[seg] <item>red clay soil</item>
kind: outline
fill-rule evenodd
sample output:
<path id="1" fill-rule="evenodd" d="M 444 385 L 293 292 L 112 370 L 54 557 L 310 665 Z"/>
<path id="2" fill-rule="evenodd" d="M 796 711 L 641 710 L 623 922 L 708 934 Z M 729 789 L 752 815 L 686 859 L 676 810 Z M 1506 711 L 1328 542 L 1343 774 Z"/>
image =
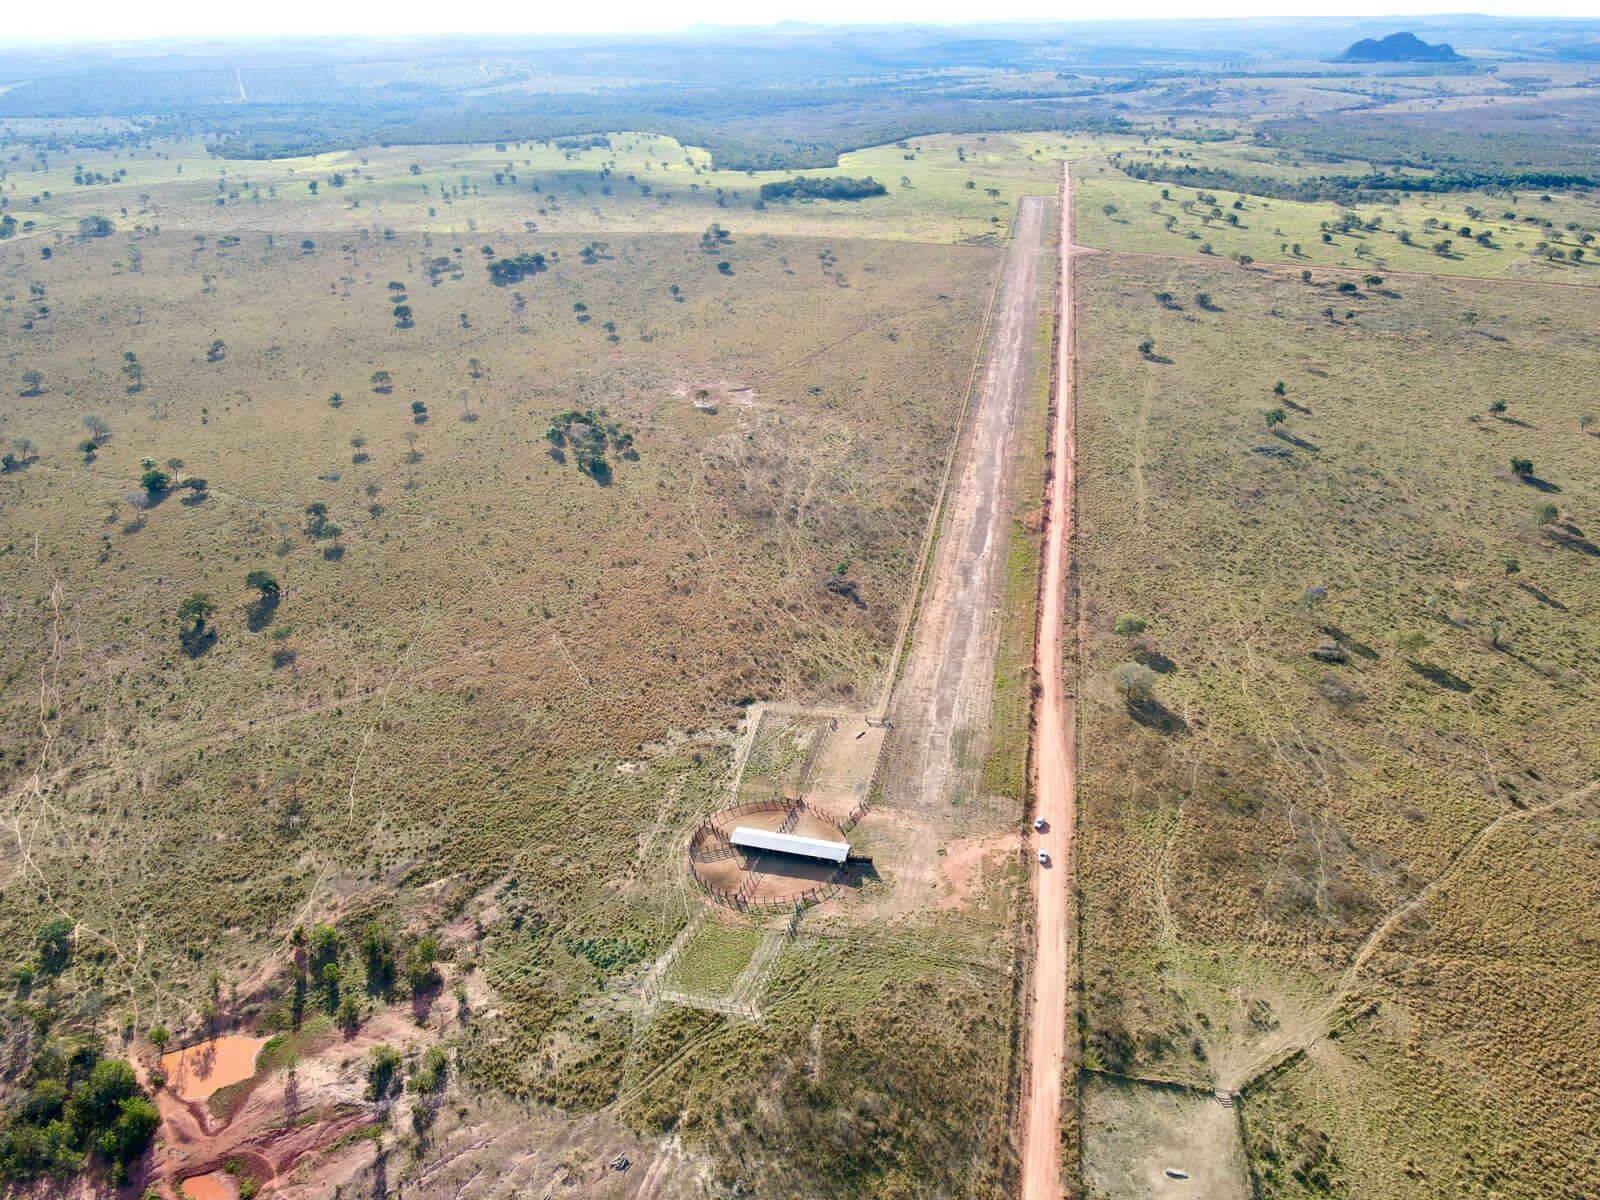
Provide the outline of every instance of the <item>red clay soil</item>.
<path id="1" fill-rule="evenodd" d="M 205 1099 L 190 1099 L 170 1085 L 154 1091 L 161 1124 L 155 1147 L 146 1163 L 141 1187 L 173 1200 L 181 1187 L 194 1200 L 208 1200 L 235 1184 L 231 1178 L 208 1178 L 230 1161 L 258 1182 L 258 1197 L 288 1197 L 319 1193 L 318 1175 L 337 1175 L 351 1158 L 371 1153 L 372 1143 L 365 1139 L 348 1141 L 351 1135 L 380 1121 L 383 1113 L 365 1099 L 365 1062 L 373 1046 L 383 1042 L 401 1049 L 436 1039 L 455 1018 L 454 1000 L 443 992 L 420 1024 L 411 1005 L 397 1005 L 374 1014 L 352 1037 L 330 1031 L 313 1045 L 302 1047 L 293 1070 L 271 1070 L 250 1076 L 244 1093 L 223 1117 L 213 1113 Z M 292 1182 L 286 1177 L 307 1162 L 316 1164 L 309 1177 Z"/>
<path id="2" fill-rule="evenodd" d="M 1028 1045 L 1022 1178 L 1023 1200 L 1058 1200 L 1062 1193 L 1059 1147 L 1066 1039 L 1069 956 L 1068 921 L 1075 813 L 1075 700 L 1066 693 L 1063 680 L 1068 558 L 1073 535 L 1075 471 L 1071 265 L 1072 260 L 1070 172 L 1063 163 L 1061 194 L 1060 316 L 1052 457 L 1036 666 L 1040 687 L 1033 747 L 1036 813 L 1049 824 L 1038 845 L 1052 856 L 1049 867 L 1036 867 L 1037 931 Z"/>
<path id="3" fill-rule="evenodd" d="M 268 1038 L 229 1034 L 214 1038 L 162 1055 L 161 1069 L 169 1087 L 186 1100 L 203 1101 L 222 1088 L 242 1081 L 254 1074 L 256 1057 Z"/>

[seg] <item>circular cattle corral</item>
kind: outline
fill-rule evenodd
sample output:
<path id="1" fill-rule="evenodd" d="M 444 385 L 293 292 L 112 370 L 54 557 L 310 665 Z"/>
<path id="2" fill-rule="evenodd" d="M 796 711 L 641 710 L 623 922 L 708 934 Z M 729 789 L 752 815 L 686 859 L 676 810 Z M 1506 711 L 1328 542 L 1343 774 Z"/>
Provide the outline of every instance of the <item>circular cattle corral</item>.
<path id="1" fill-rule="evenodd" d="M 782 854 L 746 850 L 732 846 L 728 840 L 737 826 L 789 833 L 831 841 L 847 841 L 845 833 L 832 818 L 807 805 L 777 801 L 762 801 L 725 808 L 701 824 L 691 836 L 688 851 L 690 873 L 703 893 L 713 901 L 735 908 L 781 908 L 816 903 L 832 895 L 844 878 L 846 867 L 823 861 L 811 861 Z"/>

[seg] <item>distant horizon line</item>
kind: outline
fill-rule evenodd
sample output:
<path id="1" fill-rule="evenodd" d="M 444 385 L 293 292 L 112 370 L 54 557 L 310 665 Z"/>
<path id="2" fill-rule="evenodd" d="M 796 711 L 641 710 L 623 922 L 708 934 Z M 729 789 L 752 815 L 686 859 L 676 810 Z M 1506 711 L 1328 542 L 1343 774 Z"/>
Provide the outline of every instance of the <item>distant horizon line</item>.
<path id="1" fill-rule="evenodd" d="M 20 37 L 0 35 L 0 51 L 62 47 L 86 48 L 143 45 L 203 46 L 208 44 L 353 42 L 386 45 L 494 38 L 538 40 L 593 39 L 616 40 L 665 40 L 697 35 L 780 34 L 786 32 L 867 32 L 875 30 L 1034 28 L 1238 25 L 1353 27 L 1364 25 L 1477 21 L 1496 24 L 1537 25 L 1554 23 L 1600 27 L 1600 17 L 1552 13 L 1547 15 L 1468 10 L 1445 12 L 1403 12 L 1357 15 L 1333 14 L 1271 14 L 1142 16 L 1002 17 L 983 20 L 897 19 L 820 20 L 782 18 L 767 22 L 732 22 L 700 21 L 672 27 L 625 29 L 442 29 L 388 34 L 365 32 L 208 32 L 75 36 L 67 33 Z"/>

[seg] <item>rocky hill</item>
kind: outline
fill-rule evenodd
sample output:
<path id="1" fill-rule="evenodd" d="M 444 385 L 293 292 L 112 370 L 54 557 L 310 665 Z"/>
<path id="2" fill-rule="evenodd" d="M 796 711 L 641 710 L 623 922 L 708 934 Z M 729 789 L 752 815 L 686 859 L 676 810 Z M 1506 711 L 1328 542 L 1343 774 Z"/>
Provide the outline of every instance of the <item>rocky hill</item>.
<path id="1" fill-rule="evenodd" d="M 1423 41 L 1411 32 L 1401 32 L 1379 39 L 1366 38 L 1355 42 L 1335 61 L 1348 62 L 1444 62 L 1465 61 L 1449 44 L 1432 45 Z"/>

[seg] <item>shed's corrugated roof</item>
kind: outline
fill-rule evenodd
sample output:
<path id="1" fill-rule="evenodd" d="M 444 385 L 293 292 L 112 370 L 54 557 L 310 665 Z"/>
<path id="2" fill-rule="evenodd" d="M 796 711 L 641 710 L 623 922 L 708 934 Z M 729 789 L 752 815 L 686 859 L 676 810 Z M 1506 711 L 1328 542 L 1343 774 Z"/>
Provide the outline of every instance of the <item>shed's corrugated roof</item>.
<path id="1" fill-rule="evenodd" d="M 740 826 L 735 828 L 730 839 L 732 845 L 753 849 L 790 854 L 840 863 L 845 862 L 850 848 L 848 843 Z"/>

